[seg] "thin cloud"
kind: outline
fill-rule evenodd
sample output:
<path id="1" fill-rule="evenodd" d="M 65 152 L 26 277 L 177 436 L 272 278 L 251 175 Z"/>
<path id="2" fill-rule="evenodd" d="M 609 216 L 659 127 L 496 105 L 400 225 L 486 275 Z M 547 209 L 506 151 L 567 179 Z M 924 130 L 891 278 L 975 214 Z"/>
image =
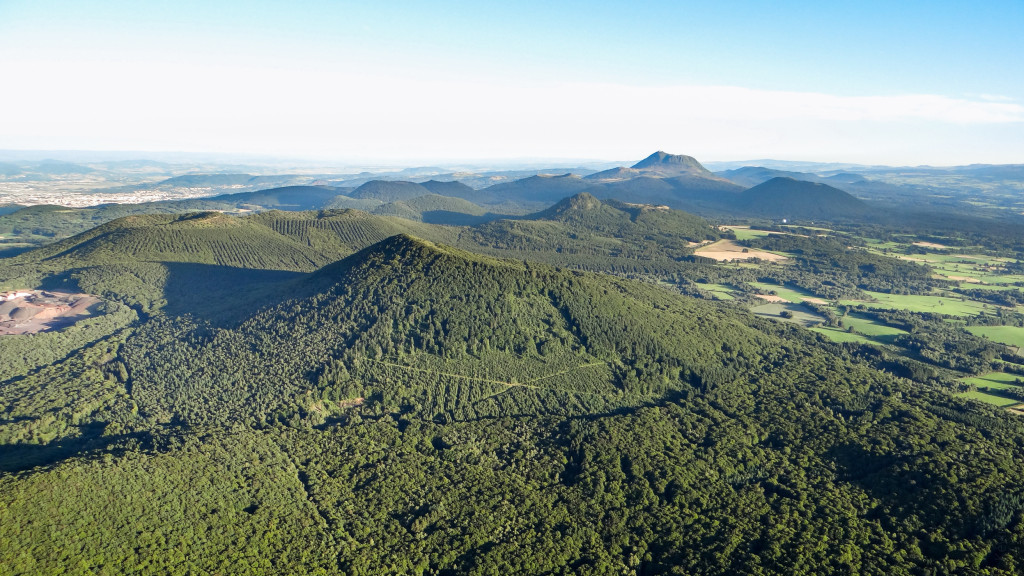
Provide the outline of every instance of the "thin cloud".
<path id="1" fill-rule="evenodd" d="M 996 151 L 1001 159 L 1024 154 L 1016 125 L 1024 121 L 1024 106 L 1016 102 L 979 96 L 964 98 L 924 94 L 849 96 L 804 92 L 760 90 L 735 86 L 642 86 L 615 84 L 542 82 L 529 79 L 479 79 L 470 74 L 440 79 L 393 70 L 359 73 L 313 65 L 306 69 L 283 67 L 278 69 L 163 63 L 93 61 L 5 63 L 3 70 L 8 78 L 19 78 L 18 88 L 0 92 L 0 148 L 134 149 L 235 152 L 370 158 L 588 157 L 623 158 L 663 144 L 683 153 L 705 153 L 720 157 L 766 155 L 791 157 L 811 153 L 840 160 L 852 152 L 873 151 L 891 155 L 879 162 L 933 161 L 941 146 L 961 153 L 964 140 L 978 142 L 968 152 L 981 156 Z M 1001 142 L 987 137 L 990 131 L 999 129 Z"/>

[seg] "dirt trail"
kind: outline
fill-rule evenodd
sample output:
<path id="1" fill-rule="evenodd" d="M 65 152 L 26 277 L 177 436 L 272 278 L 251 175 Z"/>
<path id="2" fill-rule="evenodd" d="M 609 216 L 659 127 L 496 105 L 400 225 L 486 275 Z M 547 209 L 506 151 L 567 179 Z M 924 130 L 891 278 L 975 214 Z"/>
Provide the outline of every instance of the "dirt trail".
<path id="1" fill-rule="evenodd" d="M 426 369 L 413 367 L 385 361 L 381 360 L 370 359 L 370 361 L 376 362 L 384 365 L 406 370 L 442 376 L 446 376 L 454 378 L 459 378 L 467 380 L 514 387 L 524 387 L 534 389 L 539 387 L 525 383 L 521 383 L 516 381 L 504 381 L 468 376 L 460 374 L 443 372 L 435 370 Z"/>

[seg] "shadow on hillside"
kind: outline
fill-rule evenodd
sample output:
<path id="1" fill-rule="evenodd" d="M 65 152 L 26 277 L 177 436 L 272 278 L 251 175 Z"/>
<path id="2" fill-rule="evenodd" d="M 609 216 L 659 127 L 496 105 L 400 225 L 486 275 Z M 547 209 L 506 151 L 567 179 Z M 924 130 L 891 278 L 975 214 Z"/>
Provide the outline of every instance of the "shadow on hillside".
<path id="1" fill-rule="evenodd" d="M 56 440 L 48 444 L 0 444 L 0 473 L 16 473 L 42 466 L 49 466 L 74 458 L 98 458 L 108 455 L 116 457 L 126 452 L 150 447 L 152 443 L 151 433 L 147 432 L 123 435 L 107 436 L 102 435 L 106 425 L 101 422 L 79 426 L 80 436 Z"/>
<path id="2" fill-rule="evenodd" d="M 976 527 L 976 519 L 964 514 L 958 503 L 958 491 L 940 471 L 928 465 L 926 453 L 897 455 L 873 453 L 858 445 L 851 444 L 833 447 L 826 456 L 837 464 L 838 477 L 860 487 L 884 505 L 873 510 L 868 515 L 886 515 L 894 512 L 901 517 L 915 516 L 928 525 L 936 526 L 948 522 L 951 515 L 956 518 L 957 530 L 964 536 L 972 535 Z"/>
<path id="3" fill-rule="evenodd" d="M 179 316 L 188 314 L 222 327 L 235 324 L 249 317 L 258 310 L 296 296 L 297 280 L 309 276 L 304 273 L 276 270 L 245 269 L 214 265 L 187 263 L 165 263 L 168 275 L 164 289 L 165 306 L 164 311 L 170 315 Z"/>
<path id="4" fill-rule="evenodd" d="M 475 215 L 458 212 L 440 210 L 422 211 L 422 222 L 430 224 L 436 224 L 456 226 L 472 226 L 485 223 L 499 219 L 510 218 L 507 214 L 488 213 L 481 215 Z"/>
<path id="5" fill-rule="evenodd" d="M 35 245 L 7 245 L 0 243 L 0 258 L 7 258 L 16 256 L 29 251 L 38 247 Z"/>

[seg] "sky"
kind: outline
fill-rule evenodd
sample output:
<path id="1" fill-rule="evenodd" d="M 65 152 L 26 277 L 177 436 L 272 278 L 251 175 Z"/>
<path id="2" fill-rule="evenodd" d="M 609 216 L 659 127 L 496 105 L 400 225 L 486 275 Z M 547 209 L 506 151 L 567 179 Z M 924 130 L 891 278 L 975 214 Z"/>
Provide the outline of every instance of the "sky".
<path id="1" fill-rule="evenodd" d="M 267 155 L 320 160 L 406 164 L 500 159 L 637 160 L 658 149 L 711 161 L 771 159 L 898 165 L 1024 162 L 1024 1 L 930 2 L 758 2 L 575 2 L 407 2 L 155 0 L 137 1 L 0 0 L 0 149 L 156 151 Z"/>

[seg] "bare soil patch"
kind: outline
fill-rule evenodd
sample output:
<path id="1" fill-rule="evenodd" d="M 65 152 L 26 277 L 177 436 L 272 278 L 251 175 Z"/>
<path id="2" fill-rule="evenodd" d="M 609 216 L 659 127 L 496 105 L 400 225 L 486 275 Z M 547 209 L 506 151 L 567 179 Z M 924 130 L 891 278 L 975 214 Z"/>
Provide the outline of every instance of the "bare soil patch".
<path id="1" fill-rule="evenodd" d="M 753 294 L 758 298 L 762 299 L 769 302 L 778 303 L 784 303 L 789 301 L 784 298 L 776 295 Z"/>
<path id="2" fill-rule="evenodd" d="M 950 275 L 946 277 L 953 280 L 965 282 L 970 283 L 976 283 L 980 284 L 982 282 L 978 279 L 973 277 L 961 276 Z"/>
<path id="3" fill-rule="evenodd" d="M 80 320 L 91 316 L 90 308 L 101 301 L 94 295 L 44 291 L 19 291 L 0 295 L 0 335 L 12 335 L 33 334 L 57 329 L 69 326 Z"/>
<path id="4" fill-rule="evenodd" d="M 768 261 L 782 261 L 787 259 L 786 257 L 765 251 L 751 250 L 737 244 L 731 240 L 724 239 L 698 249 L 694 253 L 697 255 L 720 261 L 742 261 L 757 258 Z"/>
<path id="5" fill-rule="evenodd" d="M 830 303 L 823 299 L 815 297 L 804 297 L 802 301 L 820 305 L 827 305 Z"/>
<path id="6" fill-rule="evenodd" d="M 917 246 L 937 249 L 941 249 L 943 250 L 948 249 L 948 246 L 943 245 L 935 243 L 927 242 L 914 242 L 913 245 Z"/>

